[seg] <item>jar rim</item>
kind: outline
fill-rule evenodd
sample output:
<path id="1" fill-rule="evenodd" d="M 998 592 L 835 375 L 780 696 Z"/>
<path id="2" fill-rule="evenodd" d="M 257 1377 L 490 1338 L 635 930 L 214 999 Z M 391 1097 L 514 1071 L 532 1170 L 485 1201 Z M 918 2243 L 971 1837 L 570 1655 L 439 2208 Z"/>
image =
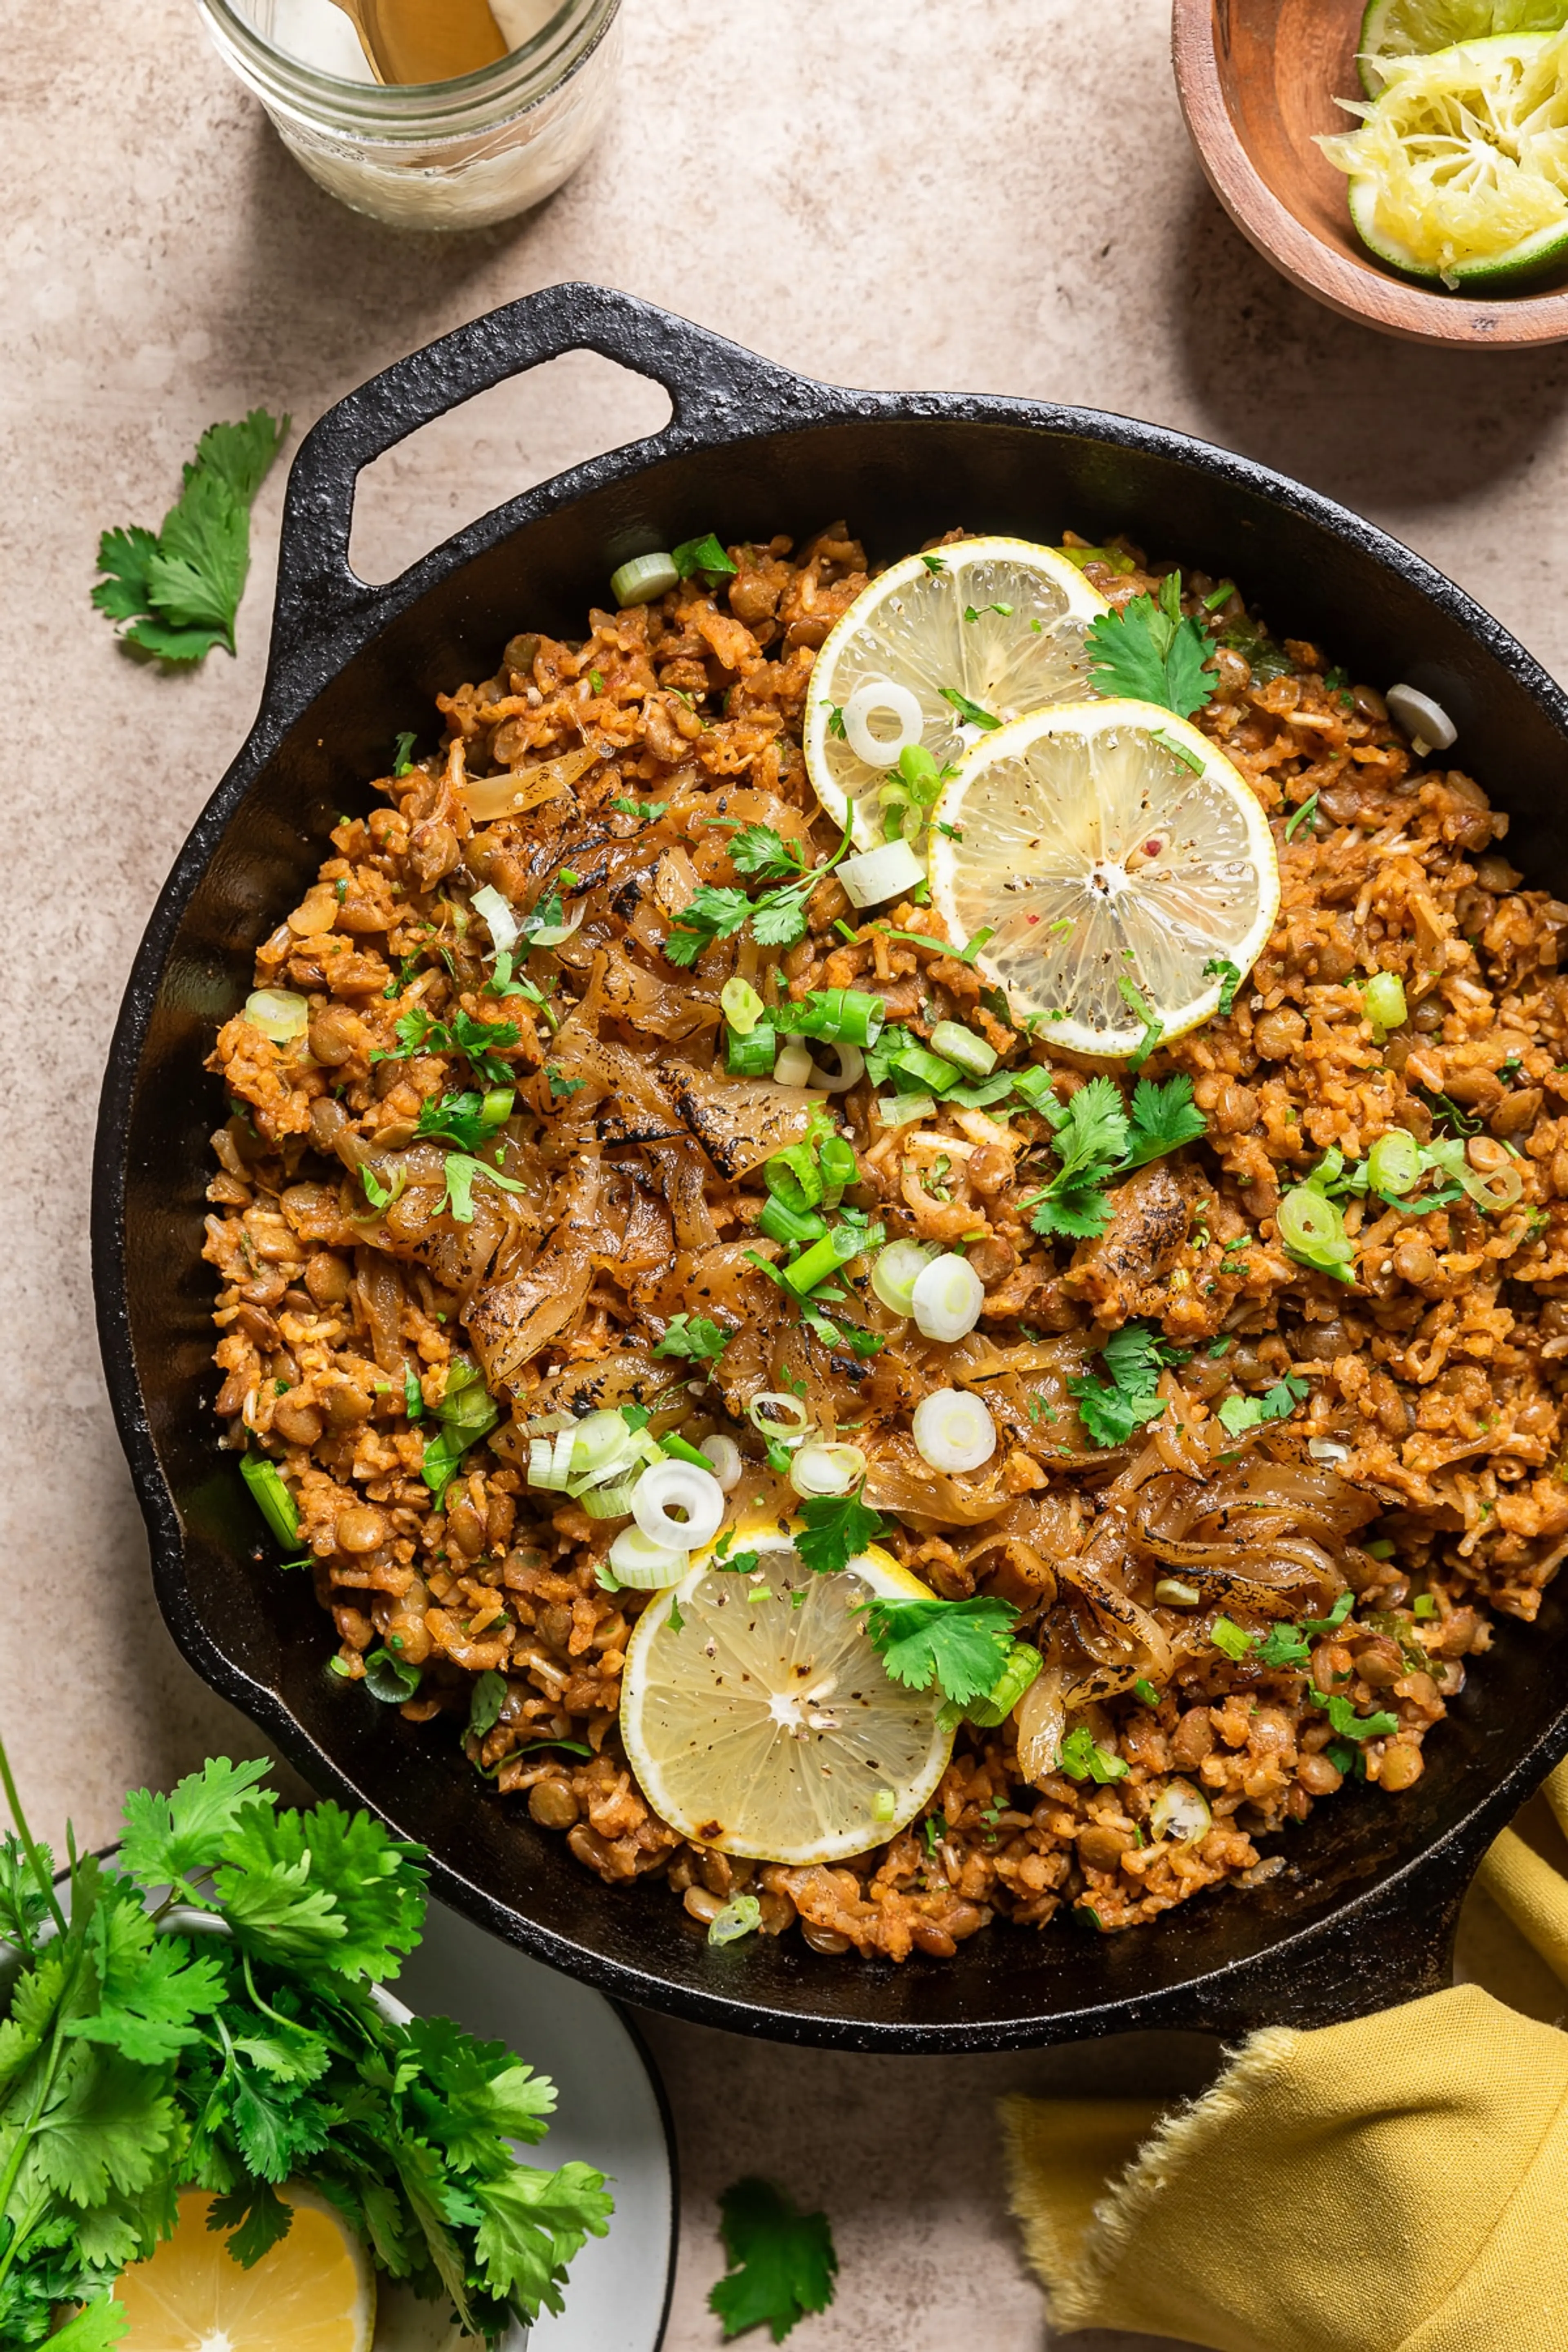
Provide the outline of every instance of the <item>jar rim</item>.
<path id="1" fill-rule="evenodd" d="M 449 80 L 418 84 L 386 84 L 352 80 L 310 65 L 268 38 L 234 0 L 199 0 L 213 37 L 262 98 L 339 131 L 352 126 L 390 137 L 456 132 L 475 128 L 499 104 L 510 109 L 532 103 L 567 78 L 600 39 L 618 12 L 621 0 L 563 0 L 543 25 L 524 43 L 500 59 Z"/>

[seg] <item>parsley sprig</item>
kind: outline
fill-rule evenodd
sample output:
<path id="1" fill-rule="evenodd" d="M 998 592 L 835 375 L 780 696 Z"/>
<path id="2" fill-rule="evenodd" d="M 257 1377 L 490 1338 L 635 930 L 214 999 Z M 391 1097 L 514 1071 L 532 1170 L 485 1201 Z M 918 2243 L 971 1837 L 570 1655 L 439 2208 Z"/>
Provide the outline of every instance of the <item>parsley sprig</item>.
<path id="1" fill-rule="evenodd" d="M 292 2177 L 313 2182 L 389 2272 L 452 2306 L 465 2328 L 491 2336 L 560 2303 L 566 2266 L 589 2234 L 604 2235 L 611 2206 L 601 2174 L 578 2162 L 551 2173 L 516 2163 L 508 2140 L 537 2141 L 554 2104 L 553 2089 L 500 2043 L 480 2042 L 438 2016 L 392 2024 L 373 1995 L 418 1942 L 426 1910 L 422 1849 L 328 1801 L 306 1812 L 286 1811 L 262 1782 L 266 1763 L 214 1759 L 165 1796 L 141 1790 L 125 1800 L 122 1843 L 112 1863 L 74 1854 L 63 1901 L 51 1882 L 52 1859 L 26 1832 L 1 1750 L 0 1768 L 19 1828 L 0 1842 L 0 1936 L 18 1947 L 22 1965 L 0 2032 L 0 2342 L 103 2352 L 124 2330 L 108 2291 L 120 2269 L 148 2255 L 172 2225 L 176 2190 L 188 2184 L 215 2193 L 211 2224 L 226 2233 L 229 2254 L 248 2268 L 289 2231 L 292 2216 L 281 2189 Z M 193 1904 L 223 1918 L 227 1935 L 180 1931 L 173 1906 Z M 82 2303 L 83 2315 L 50 2338 L 58 2304 Z"/>
<path id="2" fill-rule="evenodd" d="M 1157 599 L 1143 593 L 1118 611 L 1098 616 L 1086 633 L 1091 680 L 1099 693 L 1159 704 L 1186 719 L 1204 709 L 1213 697 L 1215 678 L 1205 667 L 1213 653 L 1213 641 L 1198 619 L 1182 614 L 1180 574 L 1172 571 L 1161 580 Z"/>

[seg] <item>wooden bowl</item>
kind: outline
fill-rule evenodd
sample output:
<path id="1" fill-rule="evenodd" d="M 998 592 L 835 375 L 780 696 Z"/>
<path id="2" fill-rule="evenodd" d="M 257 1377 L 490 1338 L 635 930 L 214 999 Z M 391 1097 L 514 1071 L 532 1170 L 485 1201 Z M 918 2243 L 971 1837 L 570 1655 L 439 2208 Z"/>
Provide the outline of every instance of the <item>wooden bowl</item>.
<path id="1" fill-rule="evenodd" d="M 1349 221 L 1345 175 L 1330 165 L 1314 142 L 1316 134 L 1348 128 L 1352 120 L 1333 101 L 1362 95 L 1355 63 L 1362 0 L 1173 0 L 1173 53 L 1179 96 L 1190 134 L 1210 184 L 1236 226 L 1291 283 L 1344 315 L 1407 340 L 1453 346 L 1513 348 L 1568 341 L 1568 288 L 1483 300 L 1425 289 L 1384 268 L 1362 247 Z"/>

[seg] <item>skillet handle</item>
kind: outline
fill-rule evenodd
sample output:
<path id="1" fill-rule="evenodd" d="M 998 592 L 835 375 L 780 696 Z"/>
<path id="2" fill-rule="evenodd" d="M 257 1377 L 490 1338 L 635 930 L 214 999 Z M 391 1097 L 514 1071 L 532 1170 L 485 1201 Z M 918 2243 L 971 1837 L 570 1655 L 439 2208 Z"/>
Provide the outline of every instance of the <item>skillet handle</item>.
<path id="1" fill-rule="evenodd" d="M 355 488 L 362 468 L 407 436 L 482 391 L 571 351 L 591 350 L 658 383 L 672 398 L 672 421 L 645 445 L 652 456 L 673 454 L 762 413 L 773 424 L 809 411 L 817 386 L 674 314 L 616 290 L 580 282 L 543 289 L 469 322 L 392 365 L 329 409 L 305 437 L 292 466 L 285 499 L 272 650 L 274 664 L 307 648 L 395 594 L 399 583 L 374 587 L 355 575 L 348 560 Z"/>

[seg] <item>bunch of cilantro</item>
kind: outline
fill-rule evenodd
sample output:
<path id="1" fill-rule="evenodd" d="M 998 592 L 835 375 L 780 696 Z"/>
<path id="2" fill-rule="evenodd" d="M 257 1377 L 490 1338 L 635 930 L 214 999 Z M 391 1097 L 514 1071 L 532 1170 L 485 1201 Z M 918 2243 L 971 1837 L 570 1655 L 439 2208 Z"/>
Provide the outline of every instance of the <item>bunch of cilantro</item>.
<path id="1" fill-rule="evenodd" d="M 193 461 L 184 467 L 182 494 L 156 534 L 138 525 L 107 531 L 100 538 L 96 568 L 107 576 L 91 591 L 91 603 L 112 620 L 123 624 L 121 641 L 170 663 L 199 662 L 217 644 L 235 652 L 234 626 L 249 567 L 251 506 L 289 427 L 289 417 L 276 419 L 258 407 L 240 424 L 215 424 L 202 436 Z"/>
<path id="2" fill-rule="evenodd" d="M 305 1813 L 284 1811 L 261 1781 L 266 1764 L 212 1759 L 167 1795 L 134 1791 L 125 1801 L 122 1843 L 110 1864 L 72 1853 L 68 1884 L 57 1892 L 50 1856 L 26 1832 L 1 1748 L 0 1775 L 19 1829 L 0 1842 L 0 1937 L 18 1948 L 21 1963 L 0 2029 L 0 2344 L 101 2352 L 123 2334 L 123 2315 L 109 2298 L 114 2276 L 173 2231 L 182 2186 L 214 2193 L 210 2220 L 241 2265 L 252 2266 L 290 2227 L 284 2183 L 307 2179 L 363 2238 L 381 2269 L 449 2305 L 466 2328 L 493 2343 L 512 2319 L 560 2309 L 564 2270 L 589 2233 L 604 2235 L 612 2206 L 600 2174 L 580 2162 L 549 2172 L 516 2163 L 507 2141 L 542 2137 L 555 2093 L 501 2044 L 479 2042 L 442 2017 L 390 2023 L 374 1996 L 419 1939 L 426 1908 L 420 1848 L 393 1840 L 377 1822 L 326 1802 Z M 58 2334 L 49 2332 L 58 2305 L 84 2306 Z M 190 1906 L 219 1923 L 205 1929 L 191 1920 Z"/>

